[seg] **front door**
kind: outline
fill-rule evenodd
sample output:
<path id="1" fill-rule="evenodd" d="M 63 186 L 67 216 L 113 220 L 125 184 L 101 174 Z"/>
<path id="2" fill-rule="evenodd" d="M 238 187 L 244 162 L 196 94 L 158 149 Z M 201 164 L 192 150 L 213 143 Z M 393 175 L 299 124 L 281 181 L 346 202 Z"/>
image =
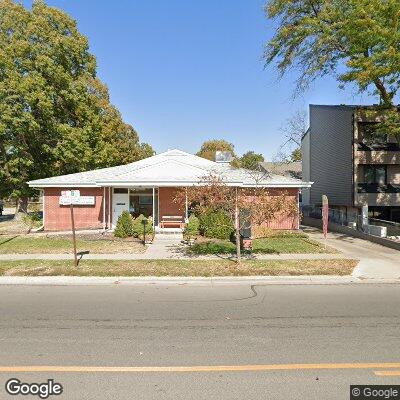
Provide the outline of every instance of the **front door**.
<path id="1" fill-rule="evenodd" d="M 129 211 L 129 196 L 128 192 L 126 193 L 114 193 L 113 196 L 113 212 L 112 227 L 115 228 L 116 226 L 117 221 L 119 217 L 122 213 L 124 210 Z"/>

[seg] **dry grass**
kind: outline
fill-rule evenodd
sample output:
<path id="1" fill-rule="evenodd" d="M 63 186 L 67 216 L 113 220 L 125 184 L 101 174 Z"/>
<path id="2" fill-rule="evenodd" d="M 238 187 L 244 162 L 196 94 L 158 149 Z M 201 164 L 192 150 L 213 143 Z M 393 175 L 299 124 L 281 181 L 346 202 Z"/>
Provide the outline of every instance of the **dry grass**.
<path id="1" fill-rule="evenodd" d="M 202 276 L 206 277 L 215 276 L 279 276 L 314 275 L 350 275 L 359 261 L 346 259 L 340 260 L 244 260 L 240 266 L 229 260 L 129 260 L 125 261 L 115 260 L 110 261 L 102 260 L 82 260 L 76 270 L 73 266 L 73 261 L 65 260 L 59 261 L 41 260 L 5 261 L 0 263 L 0 274 L 11 276 L 125 276 L 184 276 L 195 277 Z"/>
<path id="2" fill-rule="evenodd" d="M 51 254 L 60 253 L 71 253 L 73 247 L 72 242 L 72 235 L 59 235 L 49 236 L 37 234 L 31 234 L 29 235 L 0 235 L 0 253 L 7 254 L 36 254 L 47 253 Z M 125 239 L 116 238 L 111 235 L 105 236 L 100 234 L 84 235 L 79 234 L 77 237 L 77 252 L 87 252 L 100 254 L 109 253 L 122 253 L 131 254 L 144 252 L 145 248 L 138 239 L 131 238 Z"/>

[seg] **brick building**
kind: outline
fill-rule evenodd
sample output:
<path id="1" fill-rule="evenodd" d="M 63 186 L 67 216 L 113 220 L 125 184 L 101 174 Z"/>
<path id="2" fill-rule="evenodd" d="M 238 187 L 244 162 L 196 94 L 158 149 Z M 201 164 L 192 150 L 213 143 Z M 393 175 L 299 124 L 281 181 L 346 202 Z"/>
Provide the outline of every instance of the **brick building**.
<path id="1" fill-rule="evenodd" d="M 113 229 L 120 214 L 126 209 L 134 216 L 141 214 L 152 217 L 154 226 L 160 228 L 177 224 L 180 228 L 184 225 L 190 211 L 190 205 L 186 204 L 185 209 L 181 210 L 178 204 L 174 202 L 176 189 L 200 184 L 202 178 L 210 173 L 216 173 L 224 180 L 225 185 L 241 187 L 264 187 L 271 188 L 271 195 L 278 195 L 285 191 L 289 201 L 294 199 L 297 203 L 300 189 L 310 187 L 310 183 L 285 176 L 275 175 L 263 175 L 261 180 L 254 181 L 254 176 L 243 169 L 232 168 L 228 162 L 214 162 L 176 149 L 165 152 L 130 164 L 37 180 L 29 182 L 29 186 L 43 190 L 43 217 L 45 230 L 58 231 L 71 229 L 69 205 L 62 205 L 61 192 L 65 190 L 80 190 L 82 203 L 74 206 L 75 225 L 77 229 Z M 282 215 L 269 223 L 272 229 L 298 229 L 299 225 L 298 217 Z"/>

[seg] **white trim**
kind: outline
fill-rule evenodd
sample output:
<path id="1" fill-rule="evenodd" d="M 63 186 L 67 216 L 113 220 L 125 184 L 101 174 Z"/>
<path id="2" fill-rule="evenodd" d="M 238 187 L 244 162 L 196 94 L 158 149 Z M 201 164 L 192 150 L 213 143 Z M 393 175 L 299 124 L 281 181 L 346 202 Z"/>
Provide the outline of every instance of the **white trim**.
<path id="1" fill-rule="evenodd" d="M 111 187 L 108 187 L 108 198 L 109 202 L 108 207 L 109 205 L 108 212 L 108 229 L 111 229 Z"/>
<path id="2" fill-rule="evenodd" d="M 152 224 L 154 230 L 155 222 L 155 189 L 153 186 L 152 191 L 152 197 L 153 195 L 152 200 Z"/>
<path id="3" fill-rule="evenodd" d="M 46 190 L 42 189 L 42 224 L 45 228 L 45 191 Z"/>
<path id="4" fill-rule="evenodd" d="M 103 203 L 102 201 L 103 205 L 103 231 L 107 230 L 106 229 L 105 211 L 106 207 L 106 202 L 105 187 L 103 187 Z"/>

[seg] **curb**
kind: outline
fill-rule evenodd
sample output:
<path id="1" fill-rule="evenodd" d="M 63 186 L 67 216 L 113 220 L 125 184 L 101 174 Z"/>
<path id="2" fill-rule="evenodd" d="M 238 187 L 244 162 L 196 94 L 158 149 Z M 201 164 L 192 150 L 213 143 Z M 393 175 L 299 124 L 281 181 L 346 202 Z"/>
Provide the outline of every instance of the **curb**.
<path id="1" fill-rule="evenodd" d="M 255 276 L 241 277 L 151 277 L 90 277 L 58 276 L 42 277 L 2 276 L 0 279 L 0 285 L 31 285 L 54 286 L 89 286 L 108 285 L 129 286 L 180 285 L 208 286 L 221 285 L 265 285 L 269 284 L 284 285 L 327 285 L 350 284 L 400 284 L 400 279 L 362 279 L 350 276 L 275 276 L 259 277 Z"/>

